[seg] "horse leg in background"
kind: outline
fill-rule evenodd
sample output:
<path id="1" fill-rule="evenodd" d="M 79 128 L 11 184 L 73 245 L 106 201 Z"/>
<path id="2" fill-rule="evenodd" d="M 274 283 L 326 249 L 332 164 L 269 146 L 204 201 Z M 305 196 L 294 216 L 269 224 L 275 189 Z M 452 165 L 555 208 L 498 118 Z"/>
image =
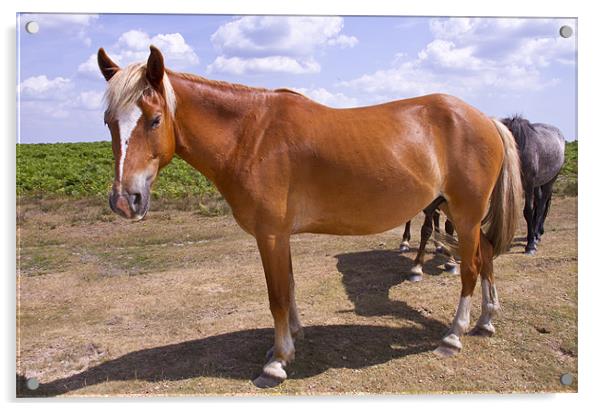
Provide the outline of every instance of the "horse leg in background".
<path id="1" fill-rule="evenodd" d="M 535 254 L 537 248 L 535 242 L 534 212 L 534 206 L 533 208 L 534 201 L 535 189 L 531 186 L 525 186 L 525 203 L 523 211 L 523 215 L 526 221 L 528 229 L 527 238 L 527 243 L 525 253 L 531 255 Z"/>
<path id="2" fill-rule="evenodd" d="M 399 247 L 401 252 L 406 252 L 410 250 L 410 246 L 409 242 L 411 238 L 410 230 L 411 226 L 411 220 L 406 223 L 404 231 L 402 238 L 402 241 Z"/>
<path id="3" fill-rule="evenodd" d="M 269 298 L 270 308 L 274 321 L 274 332 L 275 336 L 273 349 L 267 363 L 263 368 L 261 375 L 254 380 L 255 385 L 262 388 L 276 386 L 288 377 L 284 368 L 293 361 L 295 352 L 293 337 L 291 332 L 290 311 L 293 286 L 291 284 L 290 240 L 289 235 L 258 234 L 256 238 L 265 274 Z"/>
<path id="4" fill-rule="evenodd" d="M 473 294 L 479 272 L 481 271 L 481 265 L 482 259 L 479 253 L 481 253 L 480 238 L 480 215 L 475 222 L 458 222 L 457 218 L 454 218 L 458 234 L 461 271 L 462 290 L 460 299 L 456 313 L 450 329 L 441 342 L 435 353 L 441 356 L 448 356 L 456 354 L 461 350 L 462 346 L 460 338 L 468 329 L 470 321 L 470 316 L 471 298 Z"/>
<path id="5" fill-rule="evenodd" d="M 536 230 L 536 240 L 537 242 L 541 241 L 541 238 L 544 233 L 544 223 L 548 213 L 551 203 L 551 195 L 550 195 L 544 207 L 544 211 L 539 223 L 538 224 Z"/>
<path id="6" fill-rule="evenodd" d="M 552 193 L 553 189 L 553 185 L 556 180 L 557 176 L 552 180 L 540 187 L 541 193 L 540 197 L 539 202 L 540 203 L 536 202 L 536 216 L 537 214 L 535 229 L 535 238 L 536 242 L 540 242 L 541 237 L 544 233 L 544 223 L 548 213 L 551 203 Z"/>
<path id="7" fill-rule="evenodd" d="M 426 244 L 431 236 L 433 229 L 433 212 L 428 210 L 428 208 L 424 210 L 425 218 L 424 222 L 421 228 L 421 239 L 419 248 L 416 256 L 414 260 L 414 264 L 410 271 L 409 281 L 414 282 L 421 281 L 423 273 L 422 268 L 424 263 L 424 259 Z"/>
<path id="8" fill-rule="evenodd" d="M 454 228 L 453 224 L 449 218 L 446 218 L 445 229 L 447 235 L 452 236 L 453 236 L 454 232 Z"/>
<path id="9" fill-rule="evenodd" d="M 295 292 L 295 283 L 293 274 L 291 253 L 289 247 L 289 293 L 290 297 L 289 314 L 289 324 L 291 335 L 295 340 L 299 340 L 303 338 L 303 330 L 302 325 L 300 321 L 297 307 L 296 303 Z"/>
<path id="10" fill-rule="evenodd" d="M 444 254 L 448 257 L 448 261 L 446 262 L 444 267 L 446 272 L 450 274 L 458 274 L 458 264 L 454 257 L 452 253 L 447 252 L 447 250 L 444 250 Z M 445 231 L 447 236 L 451 238 L 454 233 L 454 228 L 453 224 L 449 218 L 447 218 L 445 224 Z"/>
<path id="11" fill-rule="evenodd" d="M 480 238 L 480 253 L 481 267 L 480 271 L 482 292 L 482 297 L 481 314 L 475 326 L 469 334 L 477 336 L 492 336 L 496 332 L 491 320 L 494 315 L 499 309 L 499 303 L 495 286 L 493 272 L 493 249 L 491 243 L 481 231 Z"/>
<path id="12" fill-rule="evenodd" d="M 539 241 L 538 236 L 538 224 L 539 214 L 543 214 L 543 210 L 545 205 L 543 203 L 543 196 L 541 187 L 537 187 L 534 189 L 533 210 L 533 226 L 534 240 L 536 245 Z"/>
<path id="13" fill-rule="evenodd" d="M 414 261 L 414 265 L 411 270 L 411 274 L 408 281 L 416 282 L 421 280 L 423 273 L 422 268 L 424 264 L 424 258 L 426 245 L 433 232 L 433 216 L 440 204 L 446 200 L 442 197 L 438 197 L 430 204 L 423 211 L 425 215 L 425 219 L 421 229 L 421 239 L 418 251 Z"/>
<path id="14" fill-rule="evenodd" d="M 437 210 L 434 211 L 433 216 L 434 229 L 436 233 L 440 233 L 440 212 Z M 439 254 L 444 252 L 444 247 L 442 243 L 436 239 L 434 240 L 435 246 L 435 253 Z"/>

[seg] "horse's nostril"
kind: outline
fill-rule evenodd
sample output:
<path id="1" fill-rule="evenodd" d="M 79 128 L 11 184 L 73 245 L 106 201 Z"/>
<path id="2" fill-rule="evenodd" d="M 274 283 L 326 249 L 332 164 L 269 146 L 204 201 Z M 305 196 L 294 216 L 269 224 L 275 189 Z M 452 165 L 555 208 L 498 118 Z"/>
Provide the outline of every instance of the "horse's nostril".
<path id="1" fill-rule="evenodd" d="M 142 197 L 140 193 L 134 193 L 129 195 L 130 203 L 132 208 L 134 212 L 138 212 L 140 208 L 141 204 Z"/>

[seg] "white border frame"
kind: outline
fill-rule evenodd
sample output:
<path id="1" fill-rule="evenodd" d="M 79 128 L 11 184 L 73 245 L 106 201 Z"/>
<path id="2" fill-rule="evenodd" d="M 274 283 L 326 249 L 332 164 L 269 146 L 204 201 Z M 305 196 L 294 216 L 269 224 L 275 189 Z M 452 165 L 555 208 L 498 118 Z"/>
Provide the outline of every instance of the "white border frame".
<path id="1" fill-rule="evenodd" d="M 169 402 L 176 402 L 179 407 L 204 407 L 218 404 L 256 409 L 272 406 L 299 408 L 324 402 L 329 406 L 358 407 L 388 406 L 427 409 L 448 409 L 485 406 L 491 411 L 521 405 L 532 408 L 559 409 L 579 408 L 597 399 L 600 365 L 600 321 L 597 315 L 601 310 L 601 279 L 595 256 L 600 253 L 594 236 L 601 231 L 600 222 L 594 218 L 596 210 L 600 205 L 599 182 L 597 178 L 601 173 L 595 167 L 600 161 L 602 135 L 598 127 L 600 103 L 597 93 L 602 92 L 599 76 L 601 72 L 599 41 L 602 37 L 602 21 L 594 1 L 583 2 L 550 0 L 539 2 L 520 0 L 507 0 L 496 2 L 461 0 L 446 1 L 338 0 L 334 1 L 310 0 L 295 3 L 271 0 L 240 0 L 195 2 L 188 0 L 141 1 L 105 0 L 87 3 L 70 0 L 21 0 L 11 4 L 7 1 L 0 3 L 3 40 L 2 88 L 5 94 L 0 100 L 2 105 L 2 176 L 0 190 L 7 198 L 2 203 L 4 221 L 1 240 L 5 267 L 3 274 L 2 330 L 5 337 L 0 339 L 3 380 L 1 397 L 11 410 L 16 404 L 64 409 L 83 406 L 98 409 L 110 406 L 131 406 L 133 402 L 144 402 L 144 407 L 161 410 Z M 347 397 L 256 398 L 140 399 L 76 400 L 15 400 L 15 237 L 15 153 L 16 131 L 16 39 L 15 14 L 20 12 L 137 13 L 276 14 L 459 16 L 578 17 L 578 126 L 580 147 L 579 160 L 579 302 L 579 394 L 519 395 L 428 395 L 391 397 L 369 396 L 363 398 Z"/>

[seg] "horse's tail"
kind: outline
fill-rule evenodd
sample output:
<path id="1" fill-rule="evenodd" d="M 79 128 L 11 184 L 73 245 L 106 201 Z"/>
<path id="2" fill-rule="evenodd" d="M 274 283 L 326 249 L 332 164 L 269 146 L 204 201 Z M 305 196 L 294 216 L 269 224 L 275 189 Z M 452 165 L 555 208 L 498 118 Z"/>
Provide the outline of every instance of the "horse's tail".
<path id="1" fill-rule="evenodd" d="M 501 171 L 491 196 L 489 209 L 483 221 L 483 225 L 487 226 L 485 235 L 492 243 L 494 257 L 507 251 L 513 239 L 515 231 L 521 215 L 521 203 L 522 189 L 520 160 L 514 137 L 506 126 L 496 119 L 492 119 L 503 143 L 504 149 L 504 158 Z"/>

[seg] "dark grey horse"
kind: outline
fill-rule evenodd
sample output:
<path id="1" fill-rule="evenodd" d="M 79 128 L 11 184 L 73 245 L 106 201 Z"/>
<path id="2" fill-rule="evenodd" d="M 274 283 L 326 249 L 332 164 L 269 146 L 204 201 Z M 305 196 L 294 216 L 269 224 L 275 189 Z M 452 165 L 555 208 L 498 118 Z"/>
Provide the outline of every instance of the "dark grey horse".
<path id="1" fill-rule="evenodd" d="M 528 228 L 526 254 L 534 254 L 537 248 L 537 244 L 544 232 L 544 222 L 550 207 L 553 185 L 564 162 L 565 139 L 559 129 L 550 125 L 539 123 L 531 123 L 517 114 L 512 117 L 505 118 L 500 121 L 512 132 L 520 153 L 522 182 L 525 193 L 524 215 Z M 435 231 L 439 233 L 439 214 L 435 203 L 424 210 L 425 220 L 421 230 L 421 242 L 410 276 L 410 281 L 420 281 L 422 274 L 422 267 L 424 263 L 424 252 L 426 244 L 433 232 L 433 220 L 435 224 Z M 406 224 L 400 248 L 402 252 L 409 251 L 410 229 L 410 220 Z M 448 237 L 454 233 L 453 224 L 448 219 L 444 228 Z M 449 256 L 450 260 L 446 264 L 446 271 L 455 273 L 453 257 Z M 436 241 L 437 253 L 445 249 Z"/>
<path id="2" fill-rule="evenodd" d="M 553 185 L 564 162 L 565 142 L 563 135 L 559 129 L 551 125 L 539 123 L 532 123 L 518 115 L 500 120 L 512 133 L 516 141 L 520 153 L 522 182 L 525 195 L 524 215 L 528 228 L 527 243 L 525 253 L 534 254 L 537 248 L 537 244 L 544 232 L 544 222 L 550 207 Z"/>

